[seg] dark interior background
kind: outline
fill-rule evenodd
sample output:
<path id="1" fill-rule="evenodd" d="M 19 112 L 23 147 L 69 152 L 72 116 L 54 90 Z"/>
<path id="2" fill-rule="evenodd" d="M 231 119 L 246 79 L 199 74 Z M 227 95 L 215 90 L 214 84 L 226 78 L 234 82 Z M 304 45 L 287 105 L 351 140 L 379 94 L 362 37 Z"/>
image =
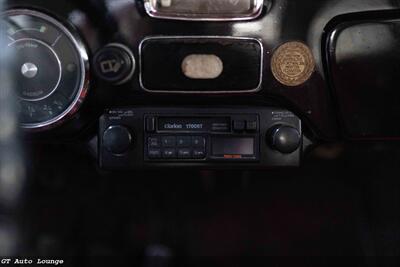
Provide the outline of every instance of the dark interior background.
<path id="1" fill-rule="evenodd" d="M 108 173 L 97 170 L 96 163 L 77 146 L 50 146 L 35 152 L 36 157 L 32 163 L 32 171 L 37 174 L 31 178 L 22 220 L 26 235 L 26 251 L 32 255 L 53 258 L 58 255 L 66 260 L 68 266 L 102 266 L 107 263 L 116 266 L 244 266 L 250 264 L 260 266 L 394 266 L 398 264 L 400 238 L 399 197 L 400 183 L 398 179 L 399 144 L 372 143 L 360 145 L 349 145 L 337 144 L 321 147 L 305 157 L 303 166 L 299 169 L 251 172 L 223 171 L 206 171 L 198 172 L 189 170 L 153 171 L 130 173 Z"/>

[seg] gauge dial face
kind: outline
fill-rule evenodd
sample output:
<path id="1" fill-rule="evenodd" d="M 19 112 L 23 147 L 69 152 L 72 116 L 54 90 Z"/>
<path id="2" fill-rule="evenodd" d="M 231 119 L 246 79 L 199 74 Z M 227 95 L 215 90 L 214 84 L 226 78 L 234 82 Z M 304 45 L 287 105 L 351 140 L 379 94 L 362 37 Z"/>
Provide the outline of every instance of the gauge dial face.
<path id="1" fill-rule="evenodd" d="M 88 82 L 87 77 L 88 55 L 78 36 L 70 31 L 60 23 L 51 17 L 42 13 L 30 10 L 12 10 L 4 12 L 1 19 L 2 27 L 7 35 L 8 44 L 1 49 L 10 55 L 11 61 L 7 66 L 7 72 L 11 74 L 18 107 L 21 126 L 25 128 L 36 129 L 43 129 L 56 125 L 76 112 L 86 93 Z"/>

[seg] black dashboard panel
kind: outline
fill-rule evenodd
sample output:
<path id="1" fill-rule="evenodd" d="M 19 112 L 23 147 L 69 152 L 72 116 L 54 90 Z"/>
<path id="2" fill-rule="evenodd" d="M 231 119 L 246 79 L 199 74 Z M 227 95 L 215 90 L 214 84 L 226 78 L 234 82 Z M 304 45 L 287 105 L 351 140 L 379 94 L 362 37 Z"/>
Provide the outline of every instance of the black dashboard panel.
<path id="1" fill-rule="evenodd" d="M 177 108 L 189 107 L 201 108 L 229 106 L 233 108 L 242 106 L 267 109 L 274 107 L 293 112 L 302 122 L 304 134 L 314 141 L 334 141 L 345 137 L 352 138 L 362 131 L 361 135 L 369 138 L 400 137 L 399 129 L 387 126 L 380 118 L 377 103 L 383 103 L 387 98 L 380 93 L 376 102 L 372 101 L 373 95 L 371 89 L 363 102 L 358 102 L 358 95 L 348 96 L 353 90 L 338 89 L 336 85 L 350 86 L 344 80 L 349 78 L 335 73 L 330 80 L 330 74 L 327 70 L 326 51 L 324 40 L 326 26 L 345 14 L 398 9 L 400 5 L 399 1 L 387 0 L 339 0 L 301 1 L 283 0 L 265 1 L 261 13 L 247 21 L 196 21 L 153 18 L 146 13 L 144 2 L 140 0 L 67 0 L 7 0 L 4 9 L 31 9 L 50 16 L 64 25 L 81 39 L 90 60 L 89 89 L 82 100 L 82 107 L 67 121 L 50 130 L 38 132 L 26 132 L 27 139 L 35 141 L 60 143 L 78 140 L 85 142 L 98 138 L 99 118 L 108 110 L 128 107 L 134 110 L 138 107 Z M 224 57 L 227 62 L 240 63 L 246 65 L 242 72 L 235 69 L 225 77 L 224 73 L 210 81 L 196 81 L 174 74 L 180 65 L 169 58 L 162 58 L 162 53 L 153 56 L 141 55 L 140 46 L 146 43 L 143 41 L 153 37 L 171 38 L 177 36 L 181 38 L 192 38 L 221 37 L 249 41 L 248 45 L 253 48 L 253 56 L 243 60 L 244 52 L 240 50 Z M 284 43 L 303 43 L 311 53 L 316 66 L 301 67 L 301 55 L 292 54 L 287 57 L 286 70 L 291 70 L 291 64 L 297 64 L 297 69 L 309 69 L 314 70 L 308 80 L 298 86 L 287 86 L 274 77 L 273 69 L 280 66 L 271 67 L 271 60 L 278 48 Z M 131 65 L 137 64 L 132 71 L 126 71 L 130 76 L 116 83 L 104 80 L 97 72 L 99 61 L 94 61 L 94 55 L 111 44 L 116 49 L 123 47 L 129 50 L 127 54 L 131 60 Z M 378 59 L 370 74 L 382 74 L 382 78 L 374 81 L 388 85 L 396 82 L 393 75 L 384 74 L 384 68 L 393 73 L 396 69 L 395 63 L 388 68 L 379 64 L 385 62 L 389 55 L 385 54 L 382 58 Z M 100 62 L 110 67 L 107 71 L 117 71 L 123 62 L 112 61 Z M 205 54 L 222 55 L 225 51 L 216 46 L 206 49 Z M 362 109 L 375 105 L 376 109 L 357 114 L 366 118 L 356 119 L 358 103 Z M 345 125 L 347 135 L 342 135 L 341 124 L 346 116 L 354 116 Z M 392 101 L 392 113 L 396 113 L 395 96 L 390 90 L 388 101 Z M 334 97 L 329 82 L 333 79 L 335 92 L 345 92 Z M 394 22 L 390 22 L 393 37 L 398 40 Z M 341 107 L 341 98 L 347 98 L 347 107 Z M 354 87 L 364 86 L 360 79 L 353 83 Z M 144 90 L 146 86 L 157 90 Z M 376 83 L 379 88 L 389 88 Z M 391 120 L 396 119 L 395 115 L 387 118 Z M 147 76 L 141 83 L 141 76 Z M 201 87 L 206 89 L 200 95 Z M 258 60 L 260 49 L 262 58 Z M 208 88 L 214 94 L 207 93 Z M 366 122 L 371 124 L 364 128 Z M 170 48 L 178 44 L 170 44 Z M 339 106 L 339 113 L 335 106 Z"/>

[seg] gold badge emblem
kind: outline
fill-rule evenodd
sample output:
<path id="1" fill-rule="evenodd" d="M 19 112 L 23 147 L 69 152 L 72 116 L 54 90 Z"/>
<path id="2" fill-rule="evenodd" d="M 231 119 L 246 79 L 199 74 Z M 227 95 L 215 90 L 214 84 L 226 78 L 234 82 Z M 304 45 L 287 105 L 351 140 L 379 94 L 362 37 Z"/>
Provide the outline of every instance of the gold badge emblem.
<path id="1" fill-rule="evenodd" d="M 315 69 L 315 61 L 312 54 L 311 50 L 304 44 L 300 42 L 289 42 L 280 46 L 275 52 L 272 58 L 271 65 L 271 69 L 275 78 L 281 83 L 287 86 L 298 86 L 306 82 L 311 76 Z"/>

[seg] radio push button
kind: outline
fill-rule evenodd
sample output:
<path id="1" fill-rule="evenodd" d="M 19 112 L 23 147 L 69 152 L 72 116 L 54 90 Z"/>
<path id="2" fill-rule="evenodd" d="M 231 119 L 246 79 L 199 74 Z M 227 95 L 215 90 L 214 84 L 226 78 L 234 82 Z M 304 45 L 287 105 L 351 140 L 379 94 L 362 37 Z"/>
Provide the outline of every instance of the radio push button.
<path id="1" fill-rule="evenodd" d="M 204 159 L 206 156 L 205 150 L 203 149 L 194 149 L 193 152 L 193 158 L 196 159 Z"/>
<path id="2" fill-rule="evenodd" d="M 246 124 L 247 123 L 243 120 L 235 120 L 233 123 L 233 130 L 237 132 L 241 132 L 245 130 Z"/>
<path id="3" fill-rule="evenodd" d="M 194 147 L 198 147 L 205 148 L 206 142 L 205 138 L 203 137 L 192 137 L 192 144 Z"/>
<path id="4" fill-rule="evenodd" d="M 190 147 L 191 145 L 191 137 L 187 136 L 181 136 L 177 137 L 177 146 L 180 147 Z"/>
<path id="5" fill-rule="evenodd" d="M 183 159 L 190 159 L 192 155 L 191 149 L 184 148 L 186 149 L 179 149 L 178 152 L 178 158 Z"/>
<path id="6" fill-rule="evenodd" d="M 160 138 L 158 137 L 149 137 L 148 140 L 148 144 L 149 148 L 157 148 L 161 147 L 161 145 Z"/>
<path id="7" fill-rule="evenodd" d="M 170 149 L 164 149 L 162 152 L 162 157 L 166 159 L 172 159 L 176 158 L 176 150 L 172 148 Z"/>
<path id="8" fill-rule="evenodd" d="M 257 128 L 258 124 L 256 120 L 252 121 L 246 121 L 246 130 L 249 131 L 257 131 L 258 127 Z"/>
<path id="9" fill-rule="evenodd" d="M 166 136 L 168 137 L 163 137 L 161 138 L 161 142 L 163 147 L 175 147 L 176 145 L 176 137 L 172 136 Z"/>
<path id="10" fill-rule="evenodd" d="M 162 149 L 149 149 L 148 152 L 148 158 L 153 159 L 160 159 L 162 157 L 161 150 Z"/>

